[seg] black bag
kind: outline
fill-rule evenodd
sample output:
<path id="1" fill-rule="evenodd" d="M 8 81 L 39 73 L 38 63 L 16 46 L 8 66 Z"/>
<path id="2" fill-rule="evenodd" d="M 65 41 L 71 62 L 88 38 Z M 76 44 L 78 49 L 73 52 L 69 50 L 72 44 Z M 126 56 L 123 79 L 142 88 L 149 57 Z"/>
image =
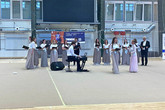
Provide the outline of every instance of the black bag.
<path id="1" fill-rule="evenodd" d="M 52 64 L 51 62 L 50 69 L 53 71 L 63 70 L 65 67 L 63 63 L 61 62 L 53 62 Z"/>

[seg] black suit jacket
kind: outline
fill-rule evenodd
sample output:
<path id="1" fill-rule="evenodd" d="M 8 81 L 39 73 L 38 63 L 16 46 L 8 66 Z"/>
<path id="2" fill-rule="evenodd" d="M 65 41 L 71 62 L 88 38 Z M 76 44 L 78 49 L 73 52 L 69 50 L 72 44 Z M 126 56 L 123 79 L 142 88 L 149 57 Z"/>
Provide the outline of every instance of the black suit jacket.
<path id="1" fill-rule="evenodd" d="M 150 47 L 150 42 L 148 41 L 146 41 L 146 46 L 143 46 L 143 42 L 145 41 L 142 41 L 140 46 L 141 48 L 141 53 L 142 52 L 148 52 L 148 50 Z M 145 48 L 145 50 L 142 49 L 143 48 Z M 146 48 L 147 47 L 149 48 Z"/>
<path id="2" fill-rule="evenodd" d="M 74 47 L 74 53 L 77 55 L 79 55 L 80 51 L 80 43 L 76 43 L 78 44 Z"/>

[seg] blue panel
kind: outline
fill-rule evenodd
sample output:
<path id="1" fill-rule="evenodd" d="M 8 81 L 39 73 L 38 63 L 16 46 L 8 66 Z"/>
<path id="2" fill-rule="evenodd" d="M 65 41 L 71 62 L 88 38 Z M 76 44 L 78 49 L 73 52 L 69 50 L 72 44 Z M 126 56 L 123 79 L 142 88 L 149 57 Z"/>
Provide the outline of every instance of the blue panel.
<path id="1" fill-rule="evenodd" d="M 41 41 L 44 39 L 48 41 L 52 40 L 51 39 L 51 33 L 38 33 L 37 36 L 37 44 L 40 45 Z"/>

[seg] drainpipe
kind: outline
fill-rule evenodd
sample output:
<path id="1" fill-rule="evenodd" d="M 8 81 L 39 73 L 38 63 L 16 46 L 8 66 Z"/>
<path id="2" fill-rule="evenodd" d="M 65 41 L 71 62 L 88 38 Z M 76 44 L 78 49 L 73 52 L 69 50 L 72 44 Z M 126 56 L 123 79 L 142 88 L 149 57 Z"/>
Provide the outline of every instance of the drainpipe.
<path id="1" fill-rule="evenodd" d="M 31 0 L 31 36 L 32 38 L 36 38 L 36 0 Z"/>
<path id="2" fill-rule="evenodd" d="M 105 28 L 105 0 L 99 0 L 98 4 L 99 12 L 98 10 L 99 14 L 98 12 L 99 16 L 99 21 L 100 23 L 98 27 L 99 33 L 99 37 L 101 37 L 101 41 L 102 47 L 104 42 L 105 36 L 105 32 L 104 34 Z M 102 53 L 103 55 L 103 50 Z"/>

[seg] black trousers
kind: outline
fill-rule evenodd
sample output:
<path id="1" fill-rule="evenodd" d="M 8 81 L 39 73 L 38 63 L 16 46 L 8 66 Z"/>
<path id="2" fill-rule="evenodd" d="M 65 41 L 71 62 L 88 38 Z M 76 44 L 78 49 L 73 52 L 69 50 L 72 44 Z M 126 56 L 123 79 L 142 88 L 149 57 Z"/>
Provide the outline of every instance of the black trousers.
<path id="1" fill-rule="evenodd" d="M 148 52 L 144 51 L 142 51 L 141 54 L 142 61 L 142 65 L 144 65 L 144 57 L 145 59 L 145 65 L 149 64 L 148 63 Z"/>
<path id="2" fill-rule="evenodd" d="M 75 51 L 73 52 L 77 55 L 79 55 L 80 52 L 79 51 Z M 76 60 L 75 62 L 74 60 L 73 65 L 75 65 Z"/>
<path id="3" fill-rule="evenodd" d="M 81 70 L 80 63 L 80 59 L 78 57 L 72 56 L 68 56 L 68 60 L 70 61 L 74 61 L 77 62 L 77 71 L 80 71 Z"/>

